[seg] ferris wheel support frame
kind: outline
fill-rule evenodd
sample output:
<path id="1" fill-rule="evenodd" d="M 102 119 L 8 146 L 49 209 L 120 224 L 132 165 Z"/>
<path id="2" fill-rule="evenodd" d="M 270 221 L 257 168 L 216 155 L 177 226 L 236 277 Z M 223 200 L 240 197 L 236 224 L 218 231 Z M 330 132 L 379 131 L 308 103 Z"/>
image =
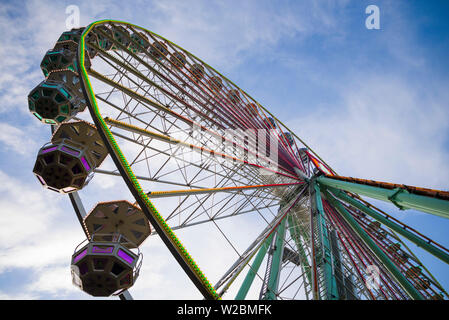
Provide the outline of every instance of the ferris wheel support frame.
<path id="1" fill-rule="evenodd" d="M 374 184 L 381 185 L 381 183 L 372 181 L 373 185 L 368 185 L 369 181 L 366 181 L 366 184 L 357 183 L 356 181 L 361 179 L 352 179 L 353 181 L 336 180 L 336 178 L 329 176 L 321 176 L 317 178 L 317 183 L 327 186 L 343 190 L 383 201 L 392 203 L 401 210 L 410 209 L 414 209 L 419 211 L 433 214 L 445 218 L 449 218 L 449 201 L 437 198 L 411 193 L 406 189 L 399 186 L 393 189 L 388 189 L 381 186 L 376 186 Z M 344 177 L 337 177 L 340 179 L 350 180 Z"/>
<path id="2" fill-rule="evenodd" d="M 300 260 L 301 258 L 301 266 L 307 278 L 309 286 L 310 284 L 311 286 L 312 280 L 311 267 L 307 258 L 307 255 L 304 249 L 303 245 L 301 241 L 301 231 L 296 223 L 294 223 L 294 219 L 292 215 L 288 215 L 287 220 L 288 218 L 288 221 L 289 231 L 292 237 L 299 252 Z"/>
<path id="3" fill-rule="evenodd" d="M 251 286 L 260 267 L 270 245 L 274 234 L 273 232 L 269 237 L 265 239 L 256 256 L 253 262 L 251 267 L 246 276 L 240 287 L 239 291 L 235 297 L 235 300 L 244 300 Z"/>
<path id="4" fill-rule="evenodd" d="M 312 207 L 316 221 L 316 227 L 318 231 L 317 235 L 317 239 L 320 244 L 321 250 L 320 254 L 322 259 L 319 263 L 322 267 L 324 275 L 324 284 L 327 300 L 338 300 L 339 298 L 337 286 L 336 275 L 334 268 L 334 258 L 331 251 L 331 245 L 329 237 L 326 231 L 327 229 L 324 217 L 325 215 L 322 203 L 321 192 L 314 178 L 310 182 L 310 188 Z"/>
<path id="5" fill-rule="evenodd" d="M 214 289 L 217 289 L 224 285 L 227 282 L 226 286 L 220 291 L 220 295 L 224 294 L 230 285 L 240 273 L 243 269 L 250 261 L 255 254 L 265 242 L 264 242 L 267 238 L 275 233 L 282 220 L 287 216 L 288 216 L 289 212 L 299 201 L 304 199 L 304 195 L 306 192 L 307 188 L 303 187 L 294 198 L 291 199 L 289 203 L 284 206 L 280 207 L 278 213 L 262 232 L 259 235 L 248 247 L 245 252 L 241 255 L 216 284 Z"/>
<path id="6" fill-rule="evenodd" d="M 363 229 L 355 220 L 351 215 L 342 205 L 337 199 L 332 196 L 326 188 L 322 187 L 321 188 L 326 198 L 341 215 L 344 219 L 350 226 L 353 230 L 371 250 L 385 266 L 411 298 L 419 300 L 423 300 L 424 298 L 399 270 L 396 266 L 390 259 L 376 244 Z"/>
<path id="7" fill-rule="evenodd" d="M 358 201 L 349 196 L 344 192 L 338 189 L 332 188 L 328 188 L 336 197 L 358 209 L 362 211 L 373 218 L 396 232 L 441 260 L 449 265 L 449 254 L 431 243 L 427 240 L 422 239 L 402 226 L 389 219 L 385 217 Z"/>
<path id="8" fill-rule="evenodd" d="M 282 255 L 284 248 L 284 239 L 286 231 L 286 222 L 287 220 L 285 216 L 277 228 L 276 232 L 276 236 L 274 242 L 273 252 L 271 253 L 272 257 L 269 268 L 270 271 L 268 276 L 267 287 L 262 300 L 276 300 L 278 288 L 280 272 L 280 266 L 282 262 Z"/>

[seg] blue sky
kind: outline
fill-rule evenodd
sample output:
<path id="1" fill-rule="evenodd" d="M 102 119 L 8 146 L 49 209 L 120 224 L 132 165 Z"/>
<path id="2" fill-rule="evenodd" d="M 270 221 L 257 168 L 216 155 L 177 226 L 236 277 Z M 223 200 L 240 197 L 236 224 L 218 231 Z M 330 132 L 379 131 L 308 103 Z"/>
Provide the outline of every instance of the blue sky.
<path id="1" fill-rule="evenodd" d="M 0 74 L 0 236 L 0 299 L 84 299 L 89 298 L 71 285 L 68 266 L 71 253 L 84 236 L 67 199 L 42 189 L 31 172 L 37 151 L 49 138 L 49 129 L 39 123 L 28 113 L 26 99 L 29 91 L 43 79 L 39 66 L 42 57 L 65 29 L 66 7 L 72 4 L 79 5 L 82 26 L 96 20 L 110 18 L 132 22 L 157 33 L 185 48 L 221 72 L 267 108 L 301 137 L 341 175 L 448 190 L 449 172 L 449 58 L 449 3 L 444 1 L 128 1 L 1 1 L 0 6 L 0 28 L 2 36 Z M 197 297 L 190 283 L 182 277 L 166 280 L 166 274 L 179 270 L 164 259 L 164 247 L 150 242 L 145 249 L 153 260 L 132 291 L 136 298 L 177 298 L 169 286 L 182 287 L 179 293 L 181 298 Z M 390 205 L 374 203 L 449 248 L 449 220 L 413 211 L 400 212 Z M 448 290 L 449 286 L 448 266 L 411 245 L 422 260 Z M 365 26 L 365 7 L 372 3 L 380 8 L 380 30 L 368 30 Z M 117 192 L 105 184 L 94 177 L 93 184 L 112 198 Z M 212 269 L 213 262 L 199 259 Z"/>

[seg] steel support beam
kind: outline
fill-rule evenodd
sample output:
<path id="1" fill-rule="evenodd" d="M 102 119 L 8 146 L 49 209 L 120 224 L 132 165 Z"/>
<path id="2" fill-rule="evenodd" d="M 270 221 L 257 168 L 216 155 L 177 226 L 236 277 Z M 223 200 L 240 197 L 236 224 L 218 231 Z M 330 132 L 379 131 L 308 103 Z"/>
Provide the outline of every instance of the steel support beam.
<path id="1" fill-rule="evenodd" d="M 327 190 L 323 190 L 326 198 L 341 215 L 344 219 L 361 239 L 371 250 L 403 288 L 411 298 L 418 300 L 423 300 L 423 297 L 418 291 L 399 270 L 396 266 L 390 259 L 377 245 L 363 229 L 341 203 L 332 196 Z"/>
<path id="2" fill-rule="evenodd" d="M 278 288 L 280 272 L 282 261 L 282 255 L 284 247 L 285 229 L 286 220 L 284 217 L 283 219 L 278 227 L 274 244 L 275 244 L 272 254 L 273 256 L 271 263 L 270 274 L 269 274 L 267 290 L 264 295 L 263 300 L 277 300 L 276 296 Z"/>
<path id="3" fill-rule="evenodd" d="M 163 142 L 192 150 L 197 152 L 201 154 L 207 155 L 213 158 L 220 159 L 225 159 L 229 161 L 238 163 L 246 165 L 250 167 L 254 167 L 258 169 L 263 169 L 274 174 L 298 180 L 298 178 L 292 175 L 278 171 L 250 162 L 247 160 L 238 158 L 234 156 L 228 154 L 189 143 L 189 142 L 182 141 L 169 136 L 145 129 L 120 121 L 116 120 L 107 117 L 103 119 L 107 124 L 112 126 L 154 139 Z M 257 160 L 255 158 L 251 160 Z"/>
<path id="4" fill-rule="evenodd" d="M 260 248 L 254 260 L 252 265 L 245 278 L 234 300 L 244 300 L 249 290 L 258 271 L 263 260 L 272 241 L 273 232 L 264 242 Z"/>
<path id="5" fill-rule="evenodd" d="M 338 180 L 322 176 L 317 178 L 317 182 L 322 185 L 343 190 L 376 199 L 392 203 L 402 210 L 408 209 L 412 209 L 433 214 L 445 218 L 449 218 L 449 201 L 432 197 L 410 193 L 405 189 L 400 188 L 390 189 L 351 182 Z"/>
<path id="6" fill-rule="evenodd" d="M 184 196 L 196 194 L 196 195 L 201 194 L 207 194 L 221 192 L 240 192 L 246 190 L 260 189 L 264 189 L 280 187 L 285 187 L 293 185 L 302 184 L 300 183 L 283 183 L 279 184 L 271 184 L 255 185 L 241 186 L 225 187 L 194 189 L 177 190 L 163 191 L 153 191 L 148 193 L 148 198 L 158 198 L 180 196 Z"/>
<path id="7" fill-rule="evenodd" d="M 387 218 L 383 216 L 374 210 L 366 206 L 362 203 L 352 198 L 342 191 L 337 189 L 329 188 L 329 189 L 335 196 L 354 207 L 360 210 L 386 226 L 392 230 L 396 232 L 441 260 L 448 264 L 449 264 L 449 254 L 435 246 L 406 229 L 402 226 Z"/>
<path id="8" fill-rule="evenodd" d="M 317 265 L 324 271 L 324 276 L 326 291 L 326 300 L 338 300 L 339 298 L 334 270 L 333 269 L 333 265 L 330 240 L 327 231 L 327 227 L 325 219 L 325 215 L 322 203 L 321 192 L 315 180 L 311 180 L 312 196 L 312 207 L 315 213 L 315 217 L 317 226 L 318 234 L 315 236 L 318 237 L 321 244 L 321 261 L 317 261 Z"/>
<path id="9" fill-rule="evenodd" d="M 301 263 L 304 271 L 311 286 L 312 282 L 311 268 L 307 259 L 307 256 L 304 250 L 303 245 L 301 242 L 301 232 L 296 224 L 294 223 L 292 215 L 288 215 L 287 218 L 288 223 L 291 236 L 293 239 L 297 247 L 298 251 L 299 254 L 301 258 Z"/>
<path id="10" fill-rule="evenodd" d="M 307 189 L 303 188 L 294 199 L 291 200 L 288 204 L 281 208 L 278 213 L 270 223 L 266 227 L 260 234 L 256 239 L 229 269 L 222 277 L 217 283 L 214 288 L 217 290 L 227 281 L 225 280 L 231 278 L 232 282 L 240 272 L 243 267 L 248 263 L 251 258 L 251 253 L 252 249 L 257 250 L 257 246 L 274 231 L 285 217 L 288 213 L 290 209 L 296 205 L 301 198 L 303 198 L 304 194 Z M 222 290 L 221 296 L 226 290 Z"/>

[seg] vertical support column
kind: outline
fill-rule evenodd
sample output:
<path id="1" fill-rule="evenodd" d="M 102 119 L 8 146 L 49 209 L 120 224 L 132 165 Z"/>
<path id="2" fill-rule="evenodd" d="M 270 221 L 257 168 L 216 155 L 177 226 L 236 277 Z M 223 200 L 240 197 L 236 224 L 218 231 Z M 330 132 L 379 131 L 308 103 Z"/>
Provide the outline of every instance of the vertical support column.
<path id="1" fill-rule="evenodd" d="M 336 289 L 338 294 L 338 299 L 343 300 L 345 296 L 344 286 L 343 267 L 342 268 L 340 249 L 338 243 L 338 238 L 335 230 L 331 230 L 329 233 L 330 239 L 330 245 L 331 247 L 333 272 L 336 285 Z"/>
<path id="2" fill-rule="evenodd" d="M 272 234 L 266 239 L 265 239 L 258 252 L 254 260 L 251 268 L 248 272 L 234 300 L 244 300 L 252 284 L 256 274 L 259 269 L 262 262 L 270 245 L 272 240 L 273 234 Z"/>
<path id="3" fill-rule="evenodd" d="M 272 258 L 270 272 L 268 282 L 267 290 L 262 300 L 276 300 L 276 295 L 278 287 L 280 273 L 280 269 L 282 262 L 282 256 L 284 247 L 285 229 L 286 219 L 284 218 L 279 225 L 276 234 L 275 243 L 272 254 Z"/>
<path id="4" fill-rule="evenodd" d="M 333 259 L 331 249 L 331 245 L 325 219 L 321 196 L 321 192 L 315 180 L 311 180 L 311 197 L 312 209 L 314 213 L 314 217 L 316 222 L 316 229 L 317 233 L 315 236 L 320 245 L 318 249 L 320 250 L 318 256 L 320 261 L 317 261 L 317 266 L 324 272 L 324 283 L 326 291 L 326 300 L 338 300 L 339 296 L 337 288 L 337 283 L 333 267 Z"/>
<path id="5" fill-rule="evenodd" d="M 309 188 L 310 200 L 312 204 L 310 212 L 310 243 L 311 249 L 312 283 L 312 292 L 313 300 L 320 300 L 319 290 L 318 273 L 317 253 L 320 253 L 317 249 L 316 242 L 316 236 L 314 218 L 316 214 L 316 209 L 313 208 L 313 199 L 312 194 L 310 186 Z"/>
<path id="6" fill-rule="evenodd" d="M 80 197 L 77 191 L 68 194 L 69 198 L 76 214 L 80 224 L 86 236 L 87 239 L 88 237 L 88 232 L 84 225 L 83 221 L 87 214 Z"/>

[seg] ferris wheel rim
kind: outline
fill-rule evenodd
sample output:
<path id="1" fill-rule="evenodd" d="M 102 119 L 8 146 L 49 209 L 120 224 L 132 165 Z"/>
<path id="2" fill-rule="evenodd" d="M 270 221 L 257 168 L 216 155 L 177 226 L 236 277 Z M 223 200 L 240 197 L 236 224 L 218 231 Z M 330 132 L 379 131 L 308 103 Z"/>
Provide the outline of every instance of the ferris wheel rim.
<path id="1" fill-rule="evenodd" d="M 206 299 L 221 299 L 207 279 L 185 249 L 182 244 L 160 214 L 156 210 L 147 196 L 143 191 L 127 162 L 125 157 L 121 152 L 112 134 L 100 114 L 96 100 L 85 66 L 85 39 L 87 34 L 91 31 L 94 26 L 107 22 L 128 23 L 114 20 L 99 20 L 88 25 L 84 30 L 81 36 L 77 51 L 78 67 L 79 74 L 81 75 L 81 87 L 93 120 L 96 125 L 103 140 L 113 160 L 121 174 L 123 179 L 144 213 L 147 217 L 175 258 Z"/>
<path id="2" fill-rule="evenodd" d="M 175 257 L 206 298 L 220 299 L 221 298 L 215 291 L 196 264 L 182 245 L 164 219 L 153 206 L 147 194 L 144 192 L 126 159 L 115 140 L 114 136 L 107 126 L 105 120 L 101 115 L 96 99 L 95 93 L 90 82 L 88 73 L 85 67 L 85 40 L 87 35 L 95 26 L 107 23 L 114 23 L 132 26 L 148 32 L 154 34 L 150 31 L 130 23 L 116 20 L 100 20 L 90 24 L 84 29 L 80 39 L 77 55 L 78 61 L 78 69 L 81 76 L 82 90 L 87 102 L 88 108 L 102 138 L 106 145 L 117 168 L 129 189 L 151 223 L 158 226 L 155 228 L 170 250 Z M 160 37 L 183 51 L 189 52 L 163 37 Z M 213 70 L 218 74 L 218 72 L 200 59 L 192 55 L 196 59 Z M 183 265 L 181 261 L 186 259 L 190 262 Z M 151 212 L 156 213 L 150 219 Z M 180 249 L 183 254 L 178 254 Z M 278 186 L 285 186 L 285 184 L 281 184 Z M 224 78 L 231 82 L 231 81 L 219 74 Z M 173 241 L 176 245 L 174 249 Z M 242 90 L 236 86 L 242 93 Z"/>

